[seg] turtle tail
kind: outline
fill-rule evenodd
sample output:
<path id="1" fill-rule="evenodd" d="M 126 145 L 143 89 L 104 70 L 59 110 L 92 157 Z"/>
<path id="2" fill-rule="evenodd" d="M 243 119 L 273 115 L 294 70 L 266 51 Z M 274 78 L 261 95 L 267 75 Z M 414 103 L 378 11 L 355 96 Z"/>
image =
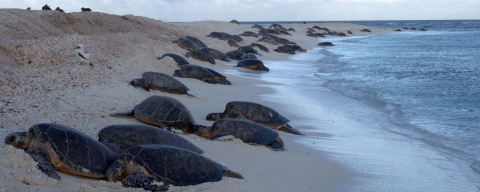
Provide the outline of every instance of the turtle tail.
<path id="1" fill-rule="evenodd" d="M 240 179 L 244 179 L 244 178 L 241 174 L 234 172 L 230 170 L 227 170 L 227 171 L 223 176 L 234 178 Z"/>
<path id="2" fill-rule="evenodd" d="M 129 111 L 131 112 L 121 113 L 115 113 L 109 115 L 112 117 L 117 117 L 130 116 L 134 116 L 134 110 Z"/>
<path id="3" fill-rule="evenodd" d="M 300 132 L 296 129 L 291 127 L 289 124 L 286 124 L 278 128 L 279 131 L 283 131 L 285 132 L 294 134 L 299 135 L 304 135 L 304 134 Z"/>

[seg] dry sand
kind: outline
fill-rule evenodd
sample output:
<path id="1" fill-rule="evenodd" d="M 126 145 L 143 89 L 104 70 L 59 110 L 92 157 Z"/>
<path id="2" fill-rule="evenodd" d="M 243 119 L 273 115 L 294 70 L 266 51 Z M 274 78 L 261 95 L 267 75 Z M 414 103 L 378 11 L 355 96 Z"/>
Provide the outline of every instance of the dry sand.
<path id="1" fill-rule="evenodd" d="M 129 111 L 137 104 L 150 95 L 166 95 L 180 100 L 191 112 L 197 124 L 212 125 L 204 117 L 209 113 L 223 111 L 226 103 L 235 100 L 267 103 L 259 99 L 259 94 L 269 94 L 271 90 L 256 85 L 265 83 L 261 81 L 226 75 L 233 85 L 222 85 L 208 84 L 195 79 L 177 78 L 189 87 L 194 97 L 164 93 L 159 91 L 147 92 L 130 86 L 128 82 L 149 70 L 171 74 L 178 68 L 173 60 L 168 57 L 159 61 L 155 58 L 165 53 L 184 55 L 185 51 L 171 41 L 187 35 L 197 37 L 210 47 L 226 52 L 236 49 L 221 40 L 206 37 L 212 30 L 236 34 L 246 31 L 259 31 L 248 25 L 240 25 L 217 21 L 203 21 L 174 24 L 132 15 L 119 16 L 95 12 L 66 14 L 55 11 L 29 11 L 14 9 L 0 9 L 0 104 L 0 139 L 12 132 L 25 131 L 32 125 L 45 122 L 61 124 L 75 128 L 95 138 L 99 130 L 109 125 L 116 124 L 139 123 L 136 119 L 108 117 L 111 113 Z M 284 139 L 286 151 L 276 152 L 265 147 L 245 144 L 240 141 L 212 141 L 192 135 L 182 135 L 205 151 L 204 155 L 243 175 L 245 179 L 224 178 L 220 181 L 185 187 L 171 187 L 170 191 L 344 191 L 354 184 L 354 173 L 331 161 L 321 152 L 291 142 L 300 136 L 283 133 L 279 135 Z M 24 151 L 5 145 L 2 140 L 0 144 L 0 191 L 139 191 L 122 187 L 120 182 L 113 183 L 60 173 L 62 180 L 58 181 L 48 177 L 38 170 L 35 163 Z M 342 23 L 309 23 L 283 26 L 296 29 L 292 36 L 283 36 L 308 50 L 316 46 L 320 40 L 305 35 L 307 28 L 316 25 L 340 32 L 350 30 L 356 35 L 370 35 L 389 33 L 391 29 L 371 29 L 372 33 L 359 32 L 364 26 Z M 72 50 L 80 43 L 84 44 L 86 50 L 92 54 L 93 66 L 82 64 Z M 220 72 L 224 70 L 248 70 L 241 68 L 234 68 L 218 60 L 216 65 L 189 59 L 191 63 L 212 68 Z M 260 51 L 262 60 L 287 59 L 287 54 Z M 244 37 L 246 46 L 259 38 Z M 276 47 L 262 42 L 272 51 Z"/>

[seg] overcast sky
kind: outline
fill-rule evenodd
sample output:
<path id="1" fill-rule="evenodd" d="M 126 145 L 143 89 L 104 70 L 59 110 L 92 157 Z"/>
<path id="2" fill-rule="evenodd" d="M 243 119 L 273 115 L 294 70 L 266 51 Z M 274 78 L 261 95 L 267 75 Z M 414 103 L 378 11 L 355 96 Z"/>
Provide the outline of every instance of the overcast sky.
<path id="1" fill-rule="evenodd" d="M 361 20 L 433 20 L 466 19 L 480 19 L 480 0 L 83 0 L 79 1 L 75 0 L 0 0 L 0 8 L 25 8 L 30 7 L 34 10 L 38 10 L 47 3 L 53 9 L 60 7 L 66 12 L 79 12 L 81 7 L 87 7 L 95 11 L 119 15 L 132 14 L 167 21 L 175 22 L 209 20 L 229 21 L 233 19 L 241 21 L 338 21 Z"/>

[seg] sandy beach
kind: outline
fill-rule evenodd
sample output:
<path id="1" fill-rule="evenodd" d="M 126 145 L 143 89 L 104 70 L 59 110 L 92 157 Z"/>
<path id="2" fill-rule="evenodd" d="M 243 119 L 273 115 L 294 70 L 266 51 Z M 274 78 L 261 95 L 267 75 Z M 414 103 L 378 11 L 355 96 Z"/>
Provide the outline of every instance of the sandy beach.
<path id="1" fill-rule="evenodd" d="M 245 31 L 259 31 L 249 25 L 241 25 L 218 21 L 200 21 L 175 24 L 133 15 L 120 16 L 96 12 L 80 13 L 63 13 L 56 11 L 30 11 L 15 9 L 0 9 L 0 111 L 0 139 L 12 132 L 25 131 L 32 125 L 40 123 L 56 123 L 75 128 L 97 139 L 98 130 L 110 125 L 142 123 L 133 118 L 113 118 L 108 114 L 128 111 L 150 95 L 165 95 L 179 100 L 189 109 L 197 124 L 210 126 L 213 122 L 205 120 L 206 115 L 213 112 L 222 112 L 229 101 L 251 101 L 263 104 L 275 109 L 290 118 L 291 126 L 295 126 L 295 118 L 288 116 L 288 112 L 276 108 L 275 103 L 263 100 L 261 95 L 272 93 L 269 83 L 226 74 L 232 85 L 209 84 L 195 79 L 176 78 L 190 88 L 189 94 L 194 96 L 170 94 L 158 91 L 144 91 L 127 84 L 132 80 L 141 77 L 142 73 L 152 71 L 170 74 L 179 68 L 171 58 L 157 60 L 163 53 L 174 53 L 182 56 L 187 52 L 172 41 L 181 37 L 192 36 L 204 41 L 207 46 L 225 53 L 236 49 L 222 40 L 206 37 L 211 32 L 216 31 L 239 35 Z M 283 132 L 279 133 L 285 144 L 285 151 L 273 151 L 265 147 L 246 144 L 238 140 L 228 141 L 213 141 L 194 135 L 179 134 L 205 151 L 203 155 L 243 175 L 245 179 L 224 178 L 220 181 L 182 187 L 171 186 L 169 191 L 346 191 L 355 184 L 355 173 L 328 158 L 324 153 L 293 142 L 297 138 L 319 133 L 308 133 L 308 127 L 297 127 L 305 136 L 294 135 Z M 59 181 L 48 177 L 40 171 L 30 156 L 23 151 L 0 142 L 0 191 L 139 191 L 140 189 L 124 188 L 120 182 L 113 183 L 101 180 L 78 177 L 59 172 L 63 180 Z M 392 29 L 380 29 L 345 23 L 309 23 L 305 24 L 287 24 L 282 26 L 295 29 L 291 36 L 281 36 L 309 50 L 317 46 L 321 39 L 306 36 L 307 29 L 316 25 L 340 32 L 352 31 L 355 36 L 376 35 L 390 33 Z M 228 70 L 249 70 L 232 66 L 236 61 L 228 63 L 216 59 L 216 65 L 188 58 L 188 62 L 217 70 L 221 73 Z M 271 52 L 259 51 L 259 60 L 283 60 L 291 55 L 272 51 L 276 46 L 262 42 Z M 80 42 L 93 57 L 92 66 L 82 63 L 74 53 L 74 49 Z M 247 45 L 260 39 L 255 37 L 243 37 L 244 41 L 240 45 Z M 371 29 L 371 33 L 359 32 L 365 28 Z M 257 73 L 276 73 L 270 71 Z"/>

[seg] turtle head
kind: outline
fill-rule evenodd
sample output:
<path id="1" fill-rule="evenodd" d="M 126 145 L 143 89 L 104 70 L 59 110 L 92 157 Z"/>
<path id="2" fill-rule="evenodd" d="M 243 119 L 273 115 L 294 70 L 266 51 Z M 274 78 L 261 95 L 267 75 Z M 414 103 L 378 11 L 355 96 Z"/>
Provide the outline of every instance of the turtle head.
<path id="1" fill-rule="evenodd" d="M 221 113 L 211 113 L 206 116 L 206 120 L 211 121 L 216 121 L 220 119 L 221 119 Z"/>
<path id="2" fill-rule="evenodd" d="M 111 182 L 120 181 L 123 177 L 124 164 L 123 163 L 120 158 L 110 165 L 106 172 L 106 175 L 109 182 Z"/>
<path id="3" fill-rule="evenodd" d="M 30 142 L 29 136 L 28 138 L 27 136 L 27 132 L 16 132 L 9 134 L 5 139 L 5 144 L 14 146 L 14 147 L 22 149 L 26 149 L 28 146 Z"/>
<path id="4" fill-rule="evenodd" d="M 202 137 L 207 138 L 211 139 L 210 138 L 212 137 L 211 128 L 212 127 L 209 127 L 201 125 L 195 125 L 193 129 L 195 134 Z"/>
<path id="5" fill-rule="evenodd" d="M 211 59 L 208 59 L 208 62 L 212 64 L 215 64 L 215 60 L 213 58 L 209 58 Z"/>

